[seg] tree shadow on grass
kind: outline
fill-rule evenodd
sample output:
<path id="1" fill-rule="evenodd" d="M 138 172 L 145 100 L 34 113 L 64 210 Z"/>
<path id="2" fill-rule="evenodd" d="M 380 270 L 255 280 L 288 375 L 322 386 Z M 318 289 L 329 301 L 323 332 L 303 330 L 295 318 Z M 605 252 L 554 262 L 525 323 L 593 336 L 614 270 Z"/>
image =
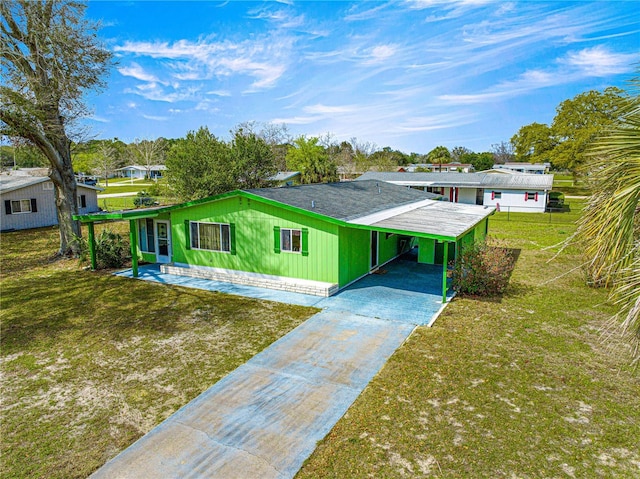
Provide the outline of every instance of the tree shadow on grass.
<path id="1" fill-rule="evenodd" d="M 28 348 L 34 344 L 72 338 L 78 341 L 90 339 L 99 340 L 119 340 L 136 335 L 154 334 L 167 335 L 175 333 L 185 327 L 180 318 L 196 309 L 230 309 L 229 313 L 240 306 L 219 293 L 204 292 L 117 277 L 107 272 L 93 273 L 85 271 L 43 271 L 42 275 L 30 274 L 7 281 L 2 285 L 3 337 L 2 341 L 5 354 Z M 254 304 L 244 306 L 250 309 L 258 306 L 259 301 L 253 300 Z"/>

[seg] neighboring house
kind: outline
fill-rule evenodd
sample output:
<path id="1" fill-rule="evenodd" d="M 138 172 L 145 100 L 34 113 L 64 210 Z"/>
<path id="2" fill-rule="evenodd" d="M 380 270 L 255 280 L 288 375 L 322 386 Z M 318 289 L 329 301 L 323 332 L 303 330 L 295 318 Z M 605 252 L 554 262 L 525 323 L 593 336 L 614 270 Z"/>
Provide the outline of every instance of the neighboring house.
<path id="1" fill-rule="evenodd" d="M 418 244 L 418 262 L 443 265 L 443 281 L 445 292 L 447 263 L 460 247 L 485 237 L 492 208 L 455 204 L 432 200 L 435 195 L 378 181 L 361 181 L 233 191 L 228 193 L 178 205 L 80 216 L 76 218 L 88 225 L 91 239 L 94 221 L 129 220 L 132 239 L 133 275 L 137 276 L 137 260 L 159 263 L 163 272 L 326 296 L 331 295 Z"/>
<path id="2" fill-rule="evenodd" d="M 148 168 L 140 165 L 131 165 L 121 168 L 117 169 L 116 171 L 121 177 L 139 179 L 148 177 L 152 179 L 161 178 L 166 170 L 166 165 L 152 165 Z"/>
<path id="3" fill-rule="evenodd" d="M 279 172 L 275 175 L 267 179 L 275 182 L 277 187 L 292 186 L 301 184 L 301 173 L 297 171 L 282 171 L 284 172 Z"/>
<path id="4" fill-rule="evenodd" d="M 545 212 L 549 194 L 553 185 L 553 175 L 493 173 L 486 172 L 470 173 L 435 173 L 367 172 L 355 181 L 370 180 L 386 181 L 393 184 L 415 188 L 434 193 L 441 194 L 451 202 L 468 204 L 485 205 L 493 206 L 502 211 L 521 212 Z"/>
<path id="5" fill-rule="evenodd" d="M 493 165 L 492 169 L 497 170 L 503 169 L 519 173 L 530 174 L 545 174 L 549 172 L 550 168 L 550 163 L 535 164 L 519 162 L 508 162 L 504 164 L 497 164 Z"/>
<path id="6" fill-rule="evenodd" d="M 0 227 L 1 231 L 17 230 L 57 225 L 58 220 L 55 202 L 55 194 L 53 182 L 47 177 L 19 176 L 4 176 L 0 177 L 0 197 L 3 205 L 0 215 Z M 79 214 L 87 214 L 98 211 L 97 192 L 103 189 L 87 185 L 77 184 Z"/>
<path id="7" fill-rule="evenodd" d="M 401 172 L 415 172 L 418 170 L 425 172 L 460 172 L 467 173 L 475 171 L 473 165 L 469 164 L 464 164 L 456 162 L 451 163 L 435 164 L 429 164 L 425 163 L 421 164 L 412 164 L 401 167 L 396 171 Z"/>

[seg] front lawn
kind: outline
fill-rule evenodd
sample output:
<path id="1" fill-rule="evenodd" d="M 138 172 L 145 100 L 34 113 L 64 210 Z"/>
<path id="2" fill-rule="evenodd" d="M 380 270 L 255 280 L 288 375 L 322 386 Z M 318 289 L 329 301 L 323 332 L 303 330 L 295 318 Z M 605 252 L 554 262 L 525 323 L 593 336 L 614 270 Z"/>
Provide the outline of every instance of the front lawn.
<path id="1" fill-rule="evenodd" d="M 0 235 L 2 257 L 0 310 L 1 338 L 0 366 L 2 375 L 0 478 L 83 478 L 193 398 L 314 313 L 313 309 L 116 277 L 106 272 L 95 273 L 80 269 L 76 261 L 51 261 L 49 255 L 57 249 L 57 229 L 49 228 Z"/>
<path id="2" fill-rule="evenodd" d="M 449 478 L 605 478 L 640 478 L 640 376 L 628 369 L 628 345 L 601 342 L 600 331 L 615 310 L 607 303 L 607 291 L 586 288 L 580 271 L 578 251 L 570 249 L 554 259 L 556 248 L 546 249 L 570 236 L 582 204 L 572 200 L 572 212 L 563 216 L 543 214 L 512 214 L 500 213 L 490 219 L 490 233 L 520 253 L 507 293 L 501 299 L 454 299 L 432 328 L 420 327 L 400 348 L 324 440 L 304 466 L 296 478 L 444 477 Z"/>

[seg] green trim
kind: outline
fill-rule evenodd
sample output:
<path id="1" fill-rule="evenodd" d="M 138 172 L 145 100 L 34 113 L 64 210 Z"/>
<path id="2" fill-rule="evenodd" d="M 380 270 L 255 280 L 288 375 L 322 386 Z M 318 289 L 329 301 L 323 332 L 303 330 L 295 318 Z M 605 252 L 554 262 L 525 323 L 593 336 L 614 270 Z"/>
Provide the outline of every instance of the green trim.
<path id="1" fill-rule="evenodd" d="M 185 231 L 185 240 L 186 238 L 185 246 L 186 250 L 190 250 L 191 249 L 190 238 L 190 219 L 189 221 L 188 219 L 184 221 Z"/>
<path id="2" fill-rule="evenodd" d="M 235 223 L 229 223 L 230 246 L 230 251 L 229 251 L 231 255 L 236 255 L 236 228 Z"/>
<path id="3" fill-rule="evenodd" d="M 301 252 L 302 256 L 307 256 L 309 255 L 308 246 L 308 236 L 309 232 L 308 228 L 302 228 L 301 231 L 301 237 L 302 235 L 301 242 Z"/>
<path id="4" fill-rule="evenodd" d="M 91 267 L 92 270 L 96 270 L 97 267 L 96 250 L 95 238 L 94 223 L 92 222 L 87 225 L 88 227 L 88 238 L 90 255 Z"/>
<path id="5" fill-rule="evenodd" d="M 442 288 L 442 304 L 446 303 L 447 283 L 447 279 L 448 257 L 448 245 L 445 241 L 443 251 L 443 265 Z"/>
<path id="6" fill-rule="evenodd" d="M 278 226 L 274 226 L 274 253 L 278 254 L 281 252 L 280 239 L 280 227 Z"/>
<path id="7" fill-rule="evenodd" d="M 132 264 L 132 269 L 133 277 L 138 277 L 138 268 L 137 245 L 137 227 L 135 219 L 129 219 L 130 227 L 130 244 L 132 259 L 131 258 Z"/>

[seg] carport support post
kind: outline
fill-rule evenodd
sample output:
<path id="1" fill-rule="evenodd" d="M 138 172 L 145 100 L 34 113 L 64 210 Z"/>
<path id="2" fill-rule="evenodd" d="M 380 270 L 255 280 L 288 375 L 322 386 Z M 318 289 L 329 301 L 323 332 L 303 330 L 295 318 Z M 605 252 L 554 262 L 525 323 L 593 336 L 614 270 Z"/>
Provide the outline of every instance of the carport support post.
<path id="1" fill-rule="evenodd" d="M 137 237 L 136 220 L 129 220 L 130 226 L 130 246 L 132 258 L 132 269 L 133 277 L 138 277 L 138 269 L 137 246 Z"/>
<path id="2" fill-rule="evenodd" d="M 96 253 L 95 238 L 94 223 L 92 222 L 87 223 L 88 233 L 88 239 L 90 256 L 91 270 L 96 270 L 97 266 Z"/>
<path id="3" fill-rule="evenodd" d="M 445 241 L 443 244 L 444 245 L 443 250 L 443 266 L 442 289 L 442 304 L 446 303 L 447 285 L 447 279 L 448 257 L 448 245 L 449 243 Z"/>

